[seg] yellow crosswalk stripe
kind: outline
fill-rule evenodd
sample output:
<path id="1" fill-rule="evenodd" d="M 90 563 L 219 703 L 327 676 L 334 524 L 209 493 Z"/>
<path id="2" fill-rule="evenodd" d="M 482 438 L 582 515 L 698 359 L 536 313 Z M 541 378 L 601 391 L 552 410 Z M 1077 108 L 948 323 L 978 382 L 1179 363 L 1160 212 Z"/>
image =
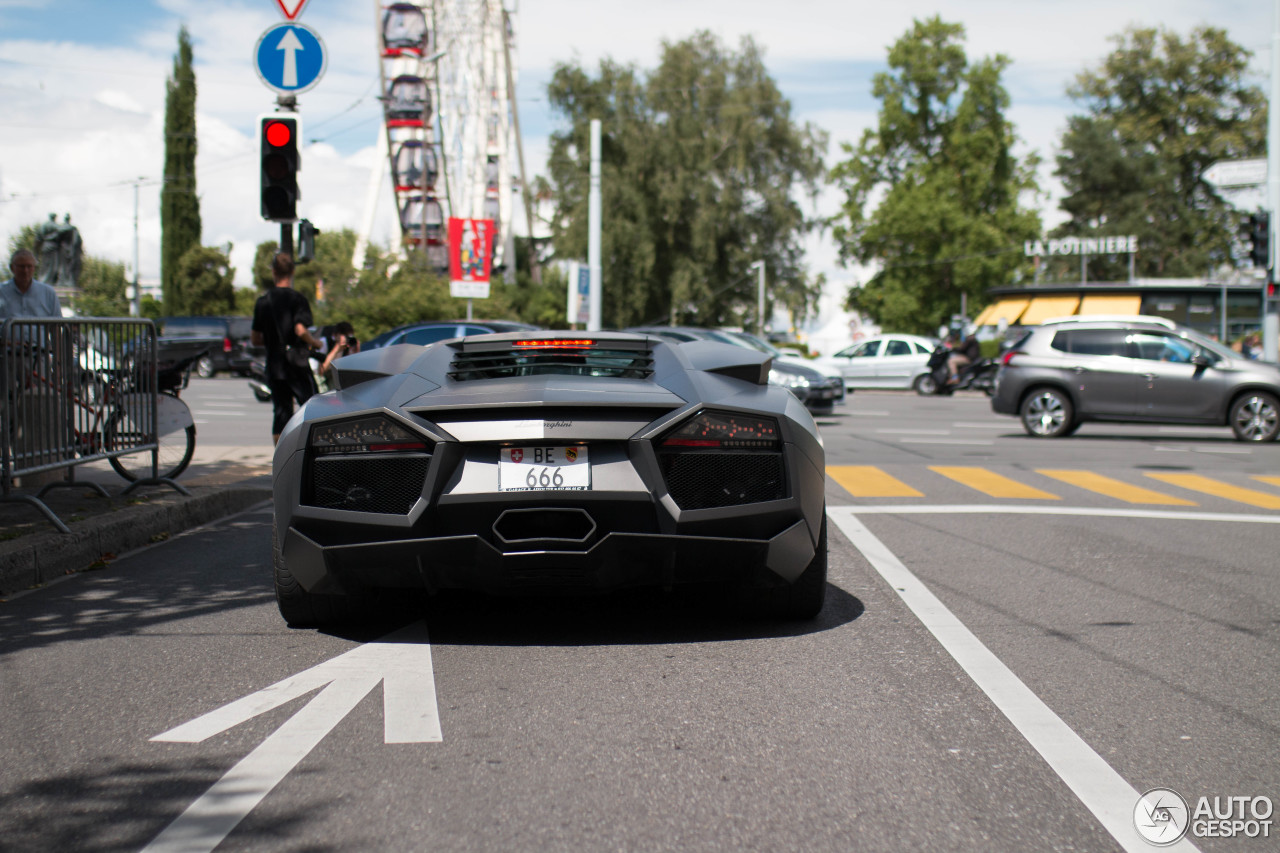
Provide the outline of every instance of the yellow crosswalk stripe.
<path id="1" fill-rule="evenodd" d="M 1231 485 L 1221 481 L 1195 474 L 1185 474 L 1144 472 L 1148 477 L 1177 486 L 1258 507 L 1272 509 L 1280 509 L 1280 497 L 1259 491 Z"/>
<path id="2" fill-rule="evenodd" d="M 1051 500 L 1060 500 L 1059 496 L 1025 485 L 1004 476 L 980 467 L 956 466 L 929 466 L 931 470 L 957 482 L 993 497 Z"/>
<path id="3" fill-rule="evenodd" d="M 1275 476 L 1257 475 L 1253 475 L 1251 478 L 1274 486 L 1280 486 L 1280 477 Z"/>
<path id="4" fill-rule="evenodd" d="M 1083 470 L 1057 469 L 1037 469 L 1038 473 L 1061 482 L 1129 503 L 1192 506 L 1197 506 L 1194 502 L 1153 490 L 1129 484 L 1113 478 Z"/>
<path id="5" fill-rule="evenodd" d="M 828 466 L 826 470 L 829 476 L 855 497 L 923 497 L 922 493 L 918 491 L 880 469 L 874 466 Z"/>

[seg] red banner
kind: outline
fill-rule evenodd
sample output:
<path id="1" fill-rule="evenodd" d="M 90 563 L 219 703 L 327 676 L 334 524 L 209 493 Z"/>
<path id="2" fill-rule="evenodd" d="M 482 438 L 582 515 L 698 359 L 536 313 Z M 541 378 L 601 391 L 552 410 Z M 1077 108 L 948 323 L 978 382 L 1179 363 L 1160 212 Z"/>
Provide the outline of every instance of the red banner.
<path id="1" fill-rule="evenodd" d="M 450 260 L 451 296 L 465 298 L 488 298 L 494 234 L 494 221 L 489 219 L 472 219 L 450 218 L 448 222 L 448 240 Z"/>

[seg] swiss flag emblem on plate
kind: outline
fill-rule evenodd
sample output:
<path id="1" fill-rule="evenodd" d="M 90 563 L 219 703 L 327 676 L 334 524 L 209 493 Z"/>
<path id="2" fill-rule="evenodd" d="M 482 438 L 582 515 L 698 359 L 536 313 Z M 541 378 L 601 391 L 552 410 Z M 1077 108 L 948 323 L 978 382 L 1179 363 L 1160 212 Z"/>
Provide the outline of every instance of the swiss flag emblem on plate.
<path id="1" fill-rule="evenodd" d="M 301 12 L 307 1 L 308 0 L 277 0 L 278 5 L 286 18 L 291 21 L 295 19 Z"/>
<path id="2" fill-rule="evenodd" d="M 523 450 L 519 448 L 513 448 L 510 453 L 511 461 L 517 463 L 522 461 L 523 455 Z"/>

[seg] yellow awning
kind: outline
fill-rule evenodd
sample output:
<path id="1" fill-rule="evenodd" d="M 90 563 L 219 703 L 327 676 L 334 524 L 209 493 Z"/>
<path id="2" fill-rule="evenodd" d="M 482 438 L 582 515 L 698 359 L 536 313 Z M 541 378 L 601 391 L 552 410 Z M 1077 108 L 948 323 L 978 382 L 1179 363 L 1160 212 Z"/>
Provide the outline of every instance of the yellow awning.
<path id="1" fill-rule="evenodd" d="M 1009 325 L 1015 324 L 1030 302 L 1029 298 L 1011 298 L 1001 300 L 985 308 L 975 320 L 975 326 L 992 325 L 998 325 L 1002 319 Z"/>
<path id="2" fill-rule="evenodd" d="M 1128 294 L 1088 294 L 1083 297 L 1079 310 L 1079 315 L 1098 315 L 1102 314 L 1130 316 L 1140 314 L 1141 296 Z"/>
<path id="3" fill-rule="evenodd" d="M 1021 325 L 1039 325 L 1042 321 L 1050 318 L 1073 315 L 1080 302 L 1080 295 L 1062 295 L 1060 296 L 1045 296 L 1034 298 L 1020 320 Z"/>

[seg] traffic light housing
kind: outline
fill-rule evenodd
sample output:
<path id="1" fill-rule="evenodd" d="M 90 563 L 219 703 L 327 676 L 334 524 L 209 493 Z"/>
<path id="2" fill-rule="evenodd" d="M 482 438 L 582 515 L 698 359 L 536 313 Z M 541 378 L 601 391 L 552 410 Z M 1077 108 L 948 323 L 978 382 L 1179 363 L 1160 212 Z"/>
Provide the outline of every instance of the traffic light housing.
<path id="1" fill-rule="evenodd" d="M 306 263 L 314 259 L 315 253 L 315 235 L 321 233 L 308 219 L 301 219 L 298 223 L 298 240 L 296 258 L 297 264 Z"/>
<path id="2" fill-rule="evenodd" d="M 300 169 L 299 139 L 300 135 L 300 119 L 294 115 L 271 114 L 259 117 L 260 158 L 261 166 L 261 215 L 265 220 L 277 222 L 292 222 L 297 220 L 297 202 L 300 197 L 297 174 Z"/>
<path id="3" fill-rule="evenodd" d="M 1245 231 L 1250 243 L 1250 249 L 1249 256 L 1255 267 L 1268 268 L 1270 259 L 1270 213 L 1261 211 L 1250 215 L 1245 226 Z"/>

